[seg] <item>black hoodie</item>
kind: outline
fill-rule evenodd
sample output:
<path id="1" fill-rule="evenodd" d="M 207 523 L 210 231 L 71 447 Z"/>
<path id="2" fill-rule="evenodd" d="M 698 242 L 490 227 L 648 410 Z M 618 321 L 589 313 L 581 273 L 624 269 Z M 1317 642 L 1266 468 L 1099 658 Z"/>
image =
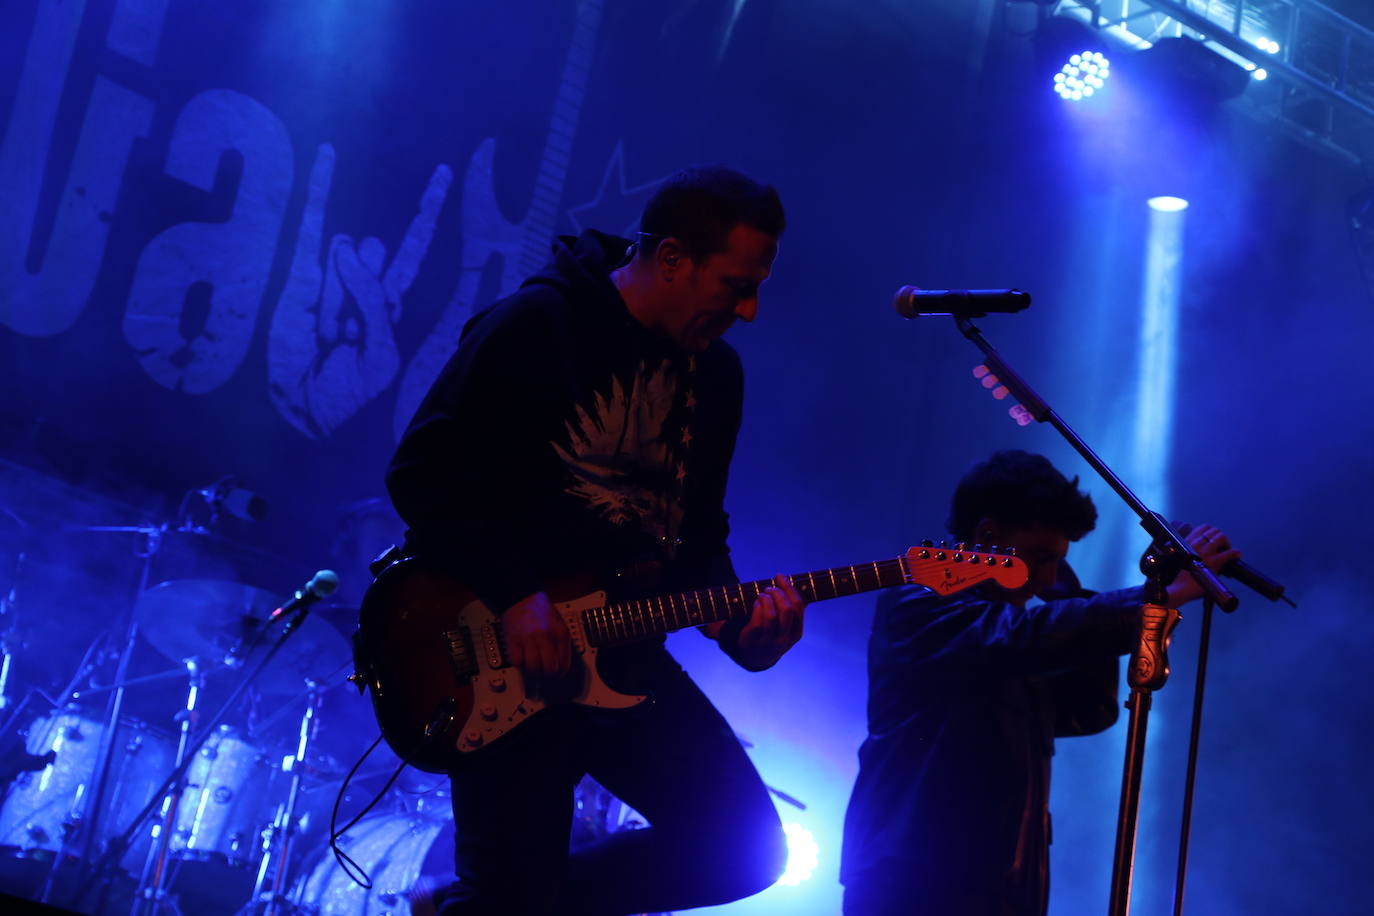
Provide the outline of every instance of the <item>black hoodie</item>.
<path id="1" fill-rule="evenodd" d="M 443 562 L 496 613 L 570 575 L 590 575 L 602 582 L 622 568 L 648 561 L 663 561 L 665 591 L 737 582 L 729 561 L 723 495 L 741 414 L 742 373 L 737 353 L 720 339 L 694 355 L 636 322 L 608 275 L 626 261 L 629 241 L 591 231 L 556 240 L 552 262 L 515 292 L 467 322 L 459 345 L 404 433 L 387 475 L 388 490 L 408 528 L 407 551 Z"/>

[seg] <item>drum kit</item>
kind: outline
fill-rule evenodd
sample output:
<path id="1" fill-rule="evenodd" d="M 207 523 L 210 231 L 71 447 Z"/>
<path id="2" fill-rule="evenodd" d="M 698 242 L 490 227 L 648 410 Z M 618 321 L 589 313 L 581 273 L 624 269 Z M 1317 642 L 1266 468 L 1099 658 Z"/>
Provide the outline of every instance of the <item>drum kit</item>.
<path id="1" fill-rule="evenodd" d="M 348 640 L 324 615 L 309 616 L 305 605 L 272 619 L 280 594 L 223 578 L 175 578 L 150 585 L 151 556 L 168 527 L 129 526 L 82 530 L 132 533 L 147 538 L 142 579 L 127 616 L 96 637 L 62 690 L 22 689 L 26 644 L 18 618 L 40 614 L 15 586 L 19 566 L 0 548 L 0 893 L 85 913 L 362 914 L 393 912 L 422 873 L 426 855 L 451 821 L 446 786 L 407 781 L 338 841 L 372 878 L 370 890 L 355 885 L 331 854 L 329 821 L 338 800 L 341 823 L 375 794 L 396 761 L 354 779 L 345 795 L 344 769 L 319 741 L 322 718 L 352 668 Z M 341 715 L 324 736 L 352 752 L 367 735 L 356 716 Z M 177 705 L 169 716 L 149 716 L 147 709 Z M 451 861 L 426 870 L 451 874 Z"/>

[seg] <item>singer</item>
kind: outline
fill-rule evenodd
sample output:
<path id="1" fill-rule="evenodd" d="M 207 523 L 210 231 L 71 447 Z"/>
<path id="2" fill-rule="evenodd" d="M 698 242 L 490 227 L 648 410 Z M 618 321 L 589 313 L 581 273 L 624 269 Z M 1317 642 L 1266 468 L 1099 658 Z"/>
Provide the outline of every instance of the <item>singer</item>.
<path id="1" fill-rule="evenodd" d="M 1099 733 L 1117 719 L 1118 657 L 1134 649 L 1143 594 L 1142 585 L 1099 594 L 1082 589 L 1065 559 L 1070 544 L 1094 529 L 1097 514 L 1092 500 L 1041 456 L 1021 451 L 1001 451 L 968 472 L 955 489 L 947 527 L 957 541 L 1014 548 L 1031 572 L 1025 586 L 1009 591 L 990 584 L 943 599 L 916 585 L 888 591 L 880 597 L 869 643 L 869 734 L 860 750 L 860 771 L 846 814 L 841 870 L 845 916 L 902 916 L 914 912 L 976 916 L 1044 914 L 1048 900 L 1049 780 L 1054 738 Z M 1185 540 L 1213 571 L 1239 558 L 1223 531 L 1201 524 Z M 1168 589 L 1175 607 L 1202 595 L 1191 578 L 1182 574 Z"/>

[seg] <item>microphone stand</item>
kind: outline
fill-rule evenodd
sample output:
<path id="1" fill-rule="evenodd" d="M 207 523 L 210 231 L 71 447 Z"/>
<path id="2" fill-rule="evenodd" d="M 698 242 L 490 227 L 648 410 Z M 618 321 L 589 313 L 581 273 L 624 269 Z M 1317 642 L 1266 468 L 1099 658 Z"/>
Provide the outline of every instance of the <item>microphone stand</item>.
<path id="1" fill-rule="evenodd" d="M 1145 737 L 1151 694 L 1168 674 L 1162 651 L 1178 612 L 1168 607 L 1162 591 L 1170 570 L 1190 574 L 1208 598 L 1224 610 L 1233 610 L 1239 603 L 1235 595 L 1228 590 L 1157 512 L 1150 510 L 1103 461 L 1000 356 L 966 314 L 952 316 L 960 332 L 983 352 L 987 366 L 1036 422 L 1049 422 L 1138 517 L 1154 545 L 1142 618 L 1141 637 L 1130 664 L 1132 696 L 1127 705 L 1131 711 L 1114 861 L 1109 916 L 1125 916 L 1128 912 Z"/>
<path id="2" fill-rule="evenodd" d="M 107 872 L 121 860 L 129 846 L 133 835 L 158 805 L 164 801 L 167 793 L 182 780 L 200 749 L 211 736 L 245 691 L 268 665 L 290 636 L 304 620 L 309 609 L 309 602 L 296 607 L 277 640 L 252 670 L 246 675 L 226 698 L 209 722 L 200 730 L 199 735 L 186 743 L 182 760 L 152 794 L 150 799 L 121 834 L 108 841 L 102 856 L 91 868 L 85 880 L 71 897 L 71 904 L 77 904 Z M 145 893 L 150 913 L 163 901 Z M 260 643 L 264 629 L 259 631 L 259 639 L 245 649 L 245 654 L 251 653 Z M 135 914 L 140 911 L 145 900 L 135 900 Z M 103 907 L 103 896 L 95 911 Z M 108 890 L 109 882 L 101 882 Z"/>

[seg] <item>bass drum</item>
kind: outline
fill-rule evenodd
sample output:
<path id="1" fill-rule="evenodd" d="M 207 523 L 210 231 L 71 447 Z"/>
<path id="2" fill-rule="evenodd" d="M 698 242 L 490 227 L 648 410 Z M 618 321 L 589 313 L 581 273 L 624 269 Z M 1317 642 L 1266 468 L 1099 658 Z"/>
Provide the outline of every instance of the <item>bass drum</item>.
<path id="1" fill-rule="evenodd" d="M 342 869 L 326 844 L 322 855 L 315 858 L 311 871 L 296 884 L 292 896 L 300 910 L 313 916 L 383 916 L 387 914 L 409 914 L 410 908 L 409 895 L 415 888 L 431 848 L 442 831 L 451 830 L 451 820 L 404 813 L 371 815 L 362 820 L 339 839 L 339 846 L 367 875 L 372 885 L 370 890 L 359 885 Z"/>

